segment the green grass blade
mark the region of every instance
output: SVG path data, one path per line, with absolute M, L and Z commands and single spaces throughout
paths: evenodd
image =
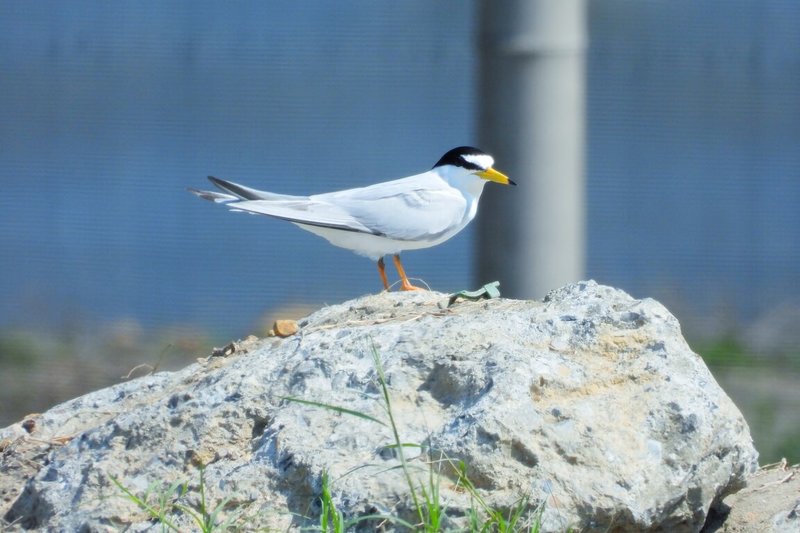
M 381 425 L 386 426 L 384 422 L 376 418 L 361 412 L 330 404 L 310 400 L 306 400 L 294 397 L 289 397 L 281 396 L 280 398 L 287 401 L 323 408 L 339 413 L 351 415 L 377 423 Z
M 178 527 L 166 518 L 167 511 L 162 505 L 157 509 L 147 503 L 147 501 L 142 499 L 137 496 L 120 482 L 116 477 L 109 475 L 109 477 L 113 484 L 121 491 L 122 491 L 126 498 L 135 504 L 141 509 L 147 512 L 152 518 L 157 520 L 163 525 L 175 531 L 180 531 Z M 149 487 L 145 494 L 149 495 L 150 491 Z
M 408 448 L 423 448 L 422 444 L 416 443 L 400 443 L 398 444 L 388 444 L 383 446 L 382 448 L 385 449 L 396 449 L 401 447 Z
M 373 342 L 372 347 L 372 354 L 374 363 L 383 395 L 386 410 L 396 445 L 398 445 L 398 453 L 404 475 L 406 479 L 415 508 L 422 524 L 425 524 L 425 514 L 419 502 L 415 487 L 408 469 L 399 434 L 392 411 L 390 398 L 382 364 L 377 348 Z
M 394 524 L 399 525 L 412 531 L 418 531 L 419 528 L 407 521 L 393 515 L 377 514 L 373 514 L 369 515 L 365 515 L 359 516 L 344 522 L 343 527 L 344 527 L 343 531 L 348 531 L 360 522 L 372 520 L 378 520 L 388 522 Z

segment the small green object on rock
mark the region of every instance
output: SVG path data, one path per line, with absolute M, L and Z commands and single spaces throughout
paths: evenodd
M 480 289 L 472 291 L 463 290 L 449 296 L 447 303 L 442 302 L 439 307 L 448 308 L 454 304 L 459 298 L 467 299 L 472 301 L 476 301 L 482 299 L 500 298 L 499 281 L 493 281 L 482 286 Z

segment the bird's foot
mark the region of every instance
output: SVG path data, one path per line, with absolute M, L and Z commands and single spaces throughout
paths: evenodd
M 423 291 L 427 290 L 427 289 L 420 287 L 419 287 L 412 285 L 407 279 L 401 281 L 401 285 L 400 289 L 403 291 Z

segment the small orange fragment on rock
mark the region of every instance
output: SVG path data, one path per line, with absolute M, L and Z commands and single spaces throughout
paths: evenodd
M 275 336 L 283 337 L 287 337 L 295 334 L 298 330 L 298 326 L 296 320 L 276 320 L 272 327 L 272 331 Z

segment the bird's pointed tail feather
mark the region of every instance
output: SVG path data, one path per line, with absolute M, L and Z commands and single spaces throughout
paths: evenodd
M 240 199 L 236 196 L 230 194 L 226 194 L 210 191 L 206 191 L 193 188 L 187 188 L 188 191 L 196 195 L 201 198 L 217 203 L 226 203 L 236 201 Z
M 217 187 L 226 193 L 231 194 L 242 200 L 292 200 L 297 199 L 300 197 L 289 195 L 279 194 L 258 190 L 212 176 L 208 176 L 208 179 Z

